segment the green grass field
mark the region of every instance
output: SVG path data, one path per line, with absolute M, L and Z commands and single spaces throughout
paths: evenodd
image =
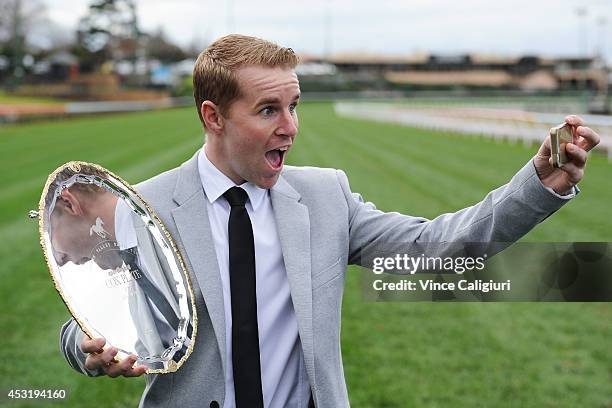
M 361 292 L 359 270 L 350 268 L 344 299 L 342 337 L 343 357 L 351 404 L 356 407 L 465 406 L 612 407 L 612 304 L 600 303 L 365 303 Z M 27 210 L 35 208 L 48 173 L 68 160 L 94 161 L 115 172 L 133 184 L 182 163 L 202 144 L 203 138 L 196 114 L 191 108 L 0 128 L 0 176 L 1 230 L 0 265 L 2 320 L 0 390 L 4 395 L 11 388 L 59 388 L 68 390 L 68 401 L 57 406 L 86 407 L 136 407 L 145 381 L 141 379 L 87 378 L 71 370 L 60 354 L 58 343 L 60 325 L 69 317 L 49 278 L 38 243 L 37 223 L 27 219 Z M 488 191 L 506 182 L 535 152 L 536 147 L 335 117 L 331 104 L 304 104 L 300 106 L 300 134 L 289 157 L 291 164 L 342 168 L 348 173 L 352 188 L 381 208 L 430 217 L 464 207 L 481 199 Z M 579 198 L 534 229 L 525 239 L 533 241 L 612 241 L 612 217 L 608 214 L 612 196 L 612 164 L 602 157 L 592 156 Z M 0 406 L 8 402 L 0 396 Z M 34 404 L 8 406 L 40 406 Z

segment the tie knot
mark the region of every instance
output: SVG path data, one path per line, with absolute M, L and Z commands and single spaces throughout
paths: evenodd
M 244 206 L 248 198 L 248 195 L 245 190 L 239 187 L 235 186 L 226 191 L 223 195 L 224 197 L 232 207 L 237 206 Z

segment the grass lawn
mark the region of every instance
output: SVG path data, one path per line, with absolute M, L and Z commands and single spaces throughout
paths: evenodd
M 361 271 L 350 268 L 343 304 L 342 340 L 344 367 L 353 407 L 467 406 L 584 406 L 603 407 L 612 405 L 612 305 L 604 303 L 365 303 L 359 285 Z M 68 314 L 51 283 L 38 245 L 37 223 L 26 219 L 27 210 L 36 207 L 47 174 L 69 159 L 97 162 L 133 184 L 182 163 L 202 144 L 203 137 L 194 109 L 179 109 L 0 128 L 0 200 L 2 211 L 0 221 L 0 266 L 2 318 L 0 389 L 4 393 L 11 388 L 59 388 L 68 390 L 68 401 L 57 406 L 86 407 L 136 407 L 145 381 L 141 379 L 86 378 L 70 369 L 58 349 L 58 331 Z M 384 209 L 431 217 L 475 203 L 491 190 L 507 181 L 535 152 L 535 147 L 477 138 L 334 117 L 331 104 L 304 104 L 300 106 L 301 132 L 289 157 L 291 164 L 342 168 L 348 173 L 352 188 Z M 612 199 L 612 164 L 603 157 L 592 156 L 579 198 L 532 231 L 524 240 L 539 241 L 612 241 L 612 219 L 607 208 Z

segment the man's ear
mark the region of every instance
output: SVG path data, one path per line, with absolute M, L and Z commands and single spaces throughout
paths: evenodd
M 80 202 L 76 195 L 72 193 L 69 189 L 64 189 L 61 193 L 60 197 L 63 202 L 64 206 L 63 205 L 64 211 L 71 215 L 80 216 L 84 215 L 83 209 L 80 204 Z
M 207 131 L 217 134 L 219 134 L 223 131 L 224 123 L 224 119 L 222 115 L 218 106 L 210 100 L 205 100 L 202 104 L 200 108 L 201 115 L 204 121 Z

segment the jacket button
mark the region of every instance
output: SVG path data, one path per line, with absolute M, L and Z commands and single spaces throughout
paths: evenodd
M 219 403 L 216 401 L 211 401 L 210 406 L 210 408 L 219 408 Z

